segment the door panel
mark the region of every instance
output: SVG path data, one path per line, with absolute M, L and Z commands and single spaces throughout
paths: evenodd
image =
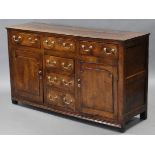
M 14 87 L 16 96 L 20 96 L 20 98 L 27 100 L 39 102 L 42 102 L 43 100 L 43 96 L 42 87 L 43 89 L 42 82 L 42 59 L 41 54 L 34 52 L 22 50 L 14 50 L 13 63 L 13 68 L 14 72 L 13 76 L 14 82 Z
M 85 63 L 81 63 L 80 70 L 80 78 L 81 84 L 80 93 L 80 97 L 81 111 L 84 113 L 92 114 L 93 115 L 97 115 L 110 118 L 113 118 L 116 113 L 116 105 L 115 107 L 116 101 L 116 95 L 115 93 L 117 92 L 116 85 L 117 84 L 116 81 L 115 73 L 116 71 L 111 67 L 106 67 L 99 65 Z

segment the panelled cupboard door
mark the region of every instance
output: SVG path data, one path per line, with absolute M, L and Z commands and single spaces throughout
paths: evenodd
M 15 49 L 12 51 L 13 55 L 13 74 L 14 88 L 15 98 L 16 96 L 19 98 L 24 99 L 22 100 L 34 101 L 38 103 L 39 103 L 43 102 L 43 93 L 42 74 L 42 56 L 41 54 L 36 52 L 36 51 L 23 50 L 17 49 Z
M 82 113 L 89 114 L 93 116 L 102 116 L 109 119 L 114 118 L 112 119 L 116 118 L 117 114 L 117 75 L 117 71 L 115 67 L 108 66 L 104 66 L 93 64 L 80 62 L 80 70 L 79 75 L 80 73 L 80 80 L 79 78 L 80 84 L 80 109 Z

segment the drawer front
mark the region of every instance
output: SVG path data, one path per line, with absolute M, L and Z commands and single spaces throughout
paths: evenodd
M 85 41 L 81 41 L 80 44 L 80 54 L 83 55 L 94 56 L 99 57 L 110 58 L 114 59 L 118 57 L 118 54 L 117 45 L 113 44 L 107 44 L 95 42 Z
M 11 36 L 12 43 L 15 45 L 20 45 L 32 47 L 36 48 L 40 48 L 41 46 L 40 40 L 40 36 L 36 34 L 31 33 L 27 33 L 13 32 Z
M 49 37 L 45 37 L 43 40 L 43 47 L 46 49 L 50 49 L 58 51 L 73 52 L 75 52 L 75 41 L 74 39 L 66 38 Z
M 45 63 L 46 67 L 62 73 L 65 73 L 70 74 L 74 73 L 74 61 L 71 59 L 57 57 L 53 56 L 45 55 Z
M 54 105 L 52 106 L 62 107 L 66 109 L 67 110 L 75 110 L 75 100 L 74 96 L 68 93 L 64 93 L 57 91 L 54 90 L 49 88 L 48 90 L 47 88 L 47 93 L 46 100 L 49 106 L 52 105 L 50 106 Z
M 58 74 L 52 73 L 47 73 L 46 78 L 47 84 L 50 86 L 56 87 L 60 89 L 72 91 L 73 93 L 74 89 L 74 78 L 72 77 L 70 77 Z

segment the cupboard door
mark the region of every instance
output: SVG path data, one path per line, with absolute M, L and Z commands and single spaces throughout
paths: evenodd
M 117 72 L 115 68 L 93 64 L 84 63 L 80 63 L 80 79 L 78 79 L 79 83 L 78 85 L 80 88 L 80 108 L 82 113 L 91 114 L 89 115 L 99 116 L 107 118 L 114 118 L 117 114 L 117 88 L 117 79 L 116 74 Z
M 26 50 L 22 49 L 24 50 L 13 50 L 13 75 L 14 91 L 15 97 L 16 97 L 23 100 L 30 101 L 34 101 L 38 103 L 44 102 L 43 101 L 43 93 L 42 74 L 42 56 L 41 54 L 36 52 L 37 51 L 30 51 Z

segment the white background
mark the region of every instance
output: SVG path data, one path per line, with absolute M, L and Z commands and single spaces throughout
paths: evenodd
M 6 0 L 4 1 L 0 0 L 0 18 L 3 19 L 44 19 L 108 19 L 146 19 L 154 18 L 155 14 L 153 1 L 147 0 L 148 1 L 140 0 L 105 0 L 107 1 L 101 0 L 79 0 L 75 1 L 71 0 L 50 0 L 36 1 L 28 0 L 24 1 L 20 0 Z M 127 155 L 136 154 L 138 155 L 149 154 L 147 155 L 154 154 L 155 143 L 154 142 L 154 136 L 134 136 L 0 136 L 0 155 L 10 154 L 13 155 L 31 155 L 29 154 L 38 155 L 44 154 L 45 155 L 52 154 L 83 155 L 116 154 L 123 154 Z M 0 38 L 1 41 L 1 35 Z

